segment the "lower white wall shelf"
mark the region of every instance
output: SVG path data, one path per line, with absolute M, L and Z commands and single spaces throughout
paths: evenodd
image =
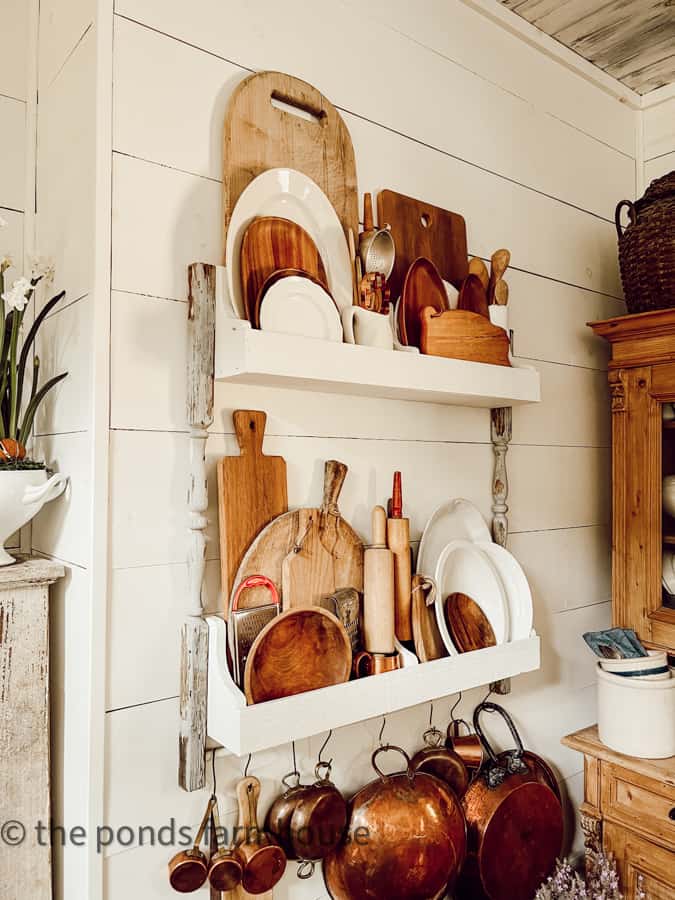
M 253 329 L 248 322 L 223 315 L 219 317 L 216 332 L 215 379 L 272 387 L 282 387 L 343 394 L 490 408 L 516 405 L 540 400 L 540 375 L 534 368 L 514 366 L 508 367 L 320 340 Z
M 398 711 L 415 705 L 537 669 L 540 664 L 540 638 L 533 632 L 530 638 L 434 661 L 406 667 L 402 669 L 247 707 L 244 695 L 232 680 L 226 660 L 226 625 L 223 619 L 212 616 L 207 618 L 209 632 L 207 728 L 208 737 L 238 756 L 267 749 L 357 722 Z

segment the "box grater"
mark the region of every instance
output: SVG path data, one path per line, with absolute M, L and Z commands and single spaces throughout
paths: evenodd
M 353 588 L 342 588 L 337 590 L 331 595 L 321 599 L 321 606 L 335 615 L 345 628 L 350 639 L 353 654 L 359 651 L 361 644 L 361 599 L 358 591 Z
M 279 596 L 275 585 L 270 579 L 262 575 L 252 575 L 247 578 L 237 587 L 233 601 L 228 630 L 233 671 L 233 678 L 239 687 L 243 686 L 246 661 L 256 637 L 271 620 L 279 614 Z M 272 597 L 272 602 L 267 605 L 238 610 L 238 602 L 241 594 L 245 590 L 254 587 L 267 587 Z

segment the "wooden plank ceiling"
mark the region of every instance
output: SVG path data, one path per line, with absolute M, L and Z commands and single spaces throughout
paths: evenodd
M 501 0 L 507 7 L 637 92 L 643 94 L 675 81 L 675 0 Z

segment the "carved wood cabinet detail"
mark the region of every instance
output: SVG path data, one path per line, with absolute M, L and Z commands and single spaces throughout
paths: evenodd
M 662 477 L 675 472 L 675 420 L 664 414 L 664 404 L 675 403 L 675 310 L 661 310 L 591 323 L 592 330 L 610 343 L 612 353 L 609 370 L 612 417 L 613 550 L 612 577 L 613 621 L 616 626 L 633 628 L 645 643 L 671 650 L 675 649 L 675 604 L 662 589 L 662 551 L 675 542 L 675 519 L 662 511 Z

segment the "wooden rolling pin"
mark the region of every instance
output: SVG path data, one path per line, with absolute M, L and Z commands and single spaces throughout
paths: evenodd
M 387 523 L 385 509 L 380 506 L 375 506 L 372 515 L 372 545 L 366 548 L 364 554 L 364 648 L 373 653 L 393 653 L 395 649 L 394 643 L 395 625 L 394 600 L 394 555 L 386 546 Z
M 387 524 L 387 545 L 394 555 L 395 591 L 395 632 L 399 642 L 413 641 L 412 624 L 410 532 L 410 520 L 402 516 L 402 496 L 401 473 L 397 471 L 394 475 L 393 491 L 391 499 Z

